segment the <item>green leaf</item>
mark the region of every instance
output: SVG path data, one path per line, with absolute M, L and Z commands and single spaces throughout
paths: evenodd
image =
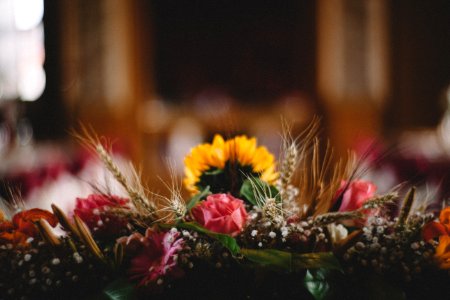
M 235 239 L 229 235 L 218 233 L 213 232 L 203 227 L 199 224 L 194 222 L 183 222 L 185 223 L 181 223 L 177 224 L 177 227 L 196 231 L 202 233 L 203 233 L 217 240 L 233 254 L 231 255 L 237 255 L 240 251 L 240 249 Z
M 205 171 L 204 170 L 204 174 L 210 176 L 214 176 L 224 173 L 224 170 L 222 169 L 213 169 Z
M 289 252 L 273 249 L 241 249 L 241 253 L 250 260 L 261 265 L 274 267 L 289 271 L 296 271 L 306 269 L 316 269 L 321 268 L 332 269 L 336 269 L 340 270 L 340 266 L 336 257 L 331 252 L 307 253 L 302 254 Z
M 189 211 L 202 199 L 207 196 L 211 194 L 210 190 L 210 186 L 206 186 L 202 191 L 191 198 L 186 207 L 187 207 L 187 211 Z
M 254 194 L 253 188 L 251 183 L 248 179 L 244 181 L 241 187 L 240 192 L 241 196 L 246 197 L 244 198 L 254 206 L 257 206 L 257 203 L 256 198 Z
M 317 269 L 313 270 L 308 270 L 305 276 L 304 283 L 306 288 L 313 296 L 317 300 L 330 299 L 331 295 L 331 290 L 332 290 L 331 286 L 329 282 L 329 278 L 330 271 L 325 269 Z
M 335 255 L 331 252 L 318 252 L 314 253 L 307 253 L 299 254 L 293 253 L 293 267 L 295 270 L 304 269 L 317 269 L 322 268 L 329 269 L 342 270 L 339 262 Z
M 114 300 L 122 300 L 133 299 L 134 297 L 134 286 L 129 282 L 125 279 L 119 279 L 115 281 L 114 281 L 108 285 L 103 289 L 103 294 L 105 299 Z
M 260 250 L 254 249 L 241 249 L 241 253 L 248 259 L 253 262 L 263 266 L 267 266 L 272 267 L 279 268 L 283 270 L 292 271 L 292 254 L 289 252 L 282 251 L 274 249 L 264 249 Z
M 258 206 L 257 196 L 258 194 L 265 195 L 275 198 L 277 202 L 281 202 L 281 198 L 278 190 L 273 186 L 263 181 L 258 178 L 251 178 L 245 180 L 242 185 L 240 191 L 241 196 L 244 196 L 253 206 Z M 255 190 L 256 187 L 256 192 Z

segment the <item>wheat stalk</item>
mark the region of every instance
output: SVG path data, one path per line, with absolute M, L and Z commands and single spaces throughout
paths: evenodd
M 298 173 L 300 193 L 297 200 L 301 209 L 301 217 L 305 218 L 309 216 L 317 216 L 325 213 L 329 210 L 336 191 L 340 186 L 342 179 L 348 178 L 354 169 L 355 161 L 355 157 L 353 153 L 349 152 L 347 158 L 335 161 L 334 152 L 329 142 L 327 143 L 323 155 L 320 150 L 321 146 L 318 136 L 319 120 L 315 118 L 302 135 L 302 137 L 299 143 Z
M 83 145 L 96 152 L 106 168 L 112 175 L 120 185 L 124 188 L 137 211 L 141 213 L 146 214 L 151 218 L 156 218 L 156 208 L 154 204 L 150 202 L 145 193 L 145 189 L 142 185 L 140 179 L 140 175 L 130 162 L 130 166 L 133 176 L 131 185 L 127 178 L 120 170 L 109 153 L 102 144 L 97 136 L 92 129 L 88 129 L 82 125 L 81 128 L 82 134 L 73 133 L 74 137 L 78 139 Z

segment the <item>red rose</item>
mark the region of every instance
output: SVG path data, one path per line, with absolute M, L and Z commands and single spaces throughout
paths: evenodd
M 192 215 L 197 222 L 209 230 L 220 233 L 228 234 L 235 236 L 240 233 L 245 225 L 247 218 L 247 213 L 245 209 L 243 201 L 228 194 L 214 194 L 207 197 L 206 201 L 203 201 L 198 204 L 192 210 Z
M 364 203 L 375 195 L 377 188 L 372 182 L 363 180 L 356 180 L 351 182 L 348 186 L 347 185 L 347 182 L 343 181 L 340 188 L 335 195 L 340 195 L 344 191 L 345 187 L 347 187 L 342 197 L 342 202 L 339 209 L 340 212 L 348 211 L 352 211 L 361 208 Z
M 127 203 L 128 205 L 129 200 L 121 197 L 111 195 L 93 194 L 86 199 L 78 198 L 76 200 L 76 206 L 74 210 L 75 215 L 81 218 L 93 232 L 94 234 L 113 235 L 119 234 L 122 229 L 126 226 L 127 221 L 107 212 L 112 208 L 123 208 L 128 209 Z

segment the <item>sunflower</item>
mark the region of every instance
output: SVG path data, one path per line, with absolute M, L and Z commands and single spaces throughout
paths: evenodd
M 263 146 L 257 146 L 256 138 L 249 138 L 245 135 L 237 136 L 231 139 L 225 141 L 221 135 L 215 135 L 212 143 L 201 144 L 192 149 L 190 153 L 185 157 L 185 175 L 184 184 L 191 194 L 195 194 L 207 186 L 209 186 L 212 193 L 218 193 L 229 192 L 234 195 L 238 196 L 240 188 L 244 180 L 249 176 L 259 177 L 262 180 L 270 184 L 278 178 L 278 174 L 275 170 L 275 160 L 273 155 Z

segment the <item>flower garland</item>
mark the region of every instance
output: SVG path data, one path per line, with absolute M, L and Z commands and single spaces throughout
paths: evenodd
M 53 204 L 51 212 L 39 209 L 22 209 L 10 218 L 0 211 L 0 299 L 59 299 L 63 298 L 134 299 L 147 298 L 228 299 L 268 298 L 277 299 L 327 299 L 334 298 L 357 299 L 369 296 L 375 299 L 416 299 L 433 296 L 449 296 L 450 245 L 450 207 L 444 207 L 437 218 L 432 212 L 413 210 L 416 190 L 412 187 L 402 200 L 396 191 L 378 196 L 376 184 L 358 178 L 353 159 L 335 160 L 328 149 L 321 154 L 316 132 L 317 127 L 314 123 L 299 139 L 285 138 L 279 163 L 265 147 L 257 146 L 256 139 L 240 136 L 227 140 L 216 134 L 212 143 L 197 146 L 186 156 L 184 185 L 192 195 L 190 199 L 183 198 L 176 182 L 169 183 L 170 196 L 148 194 L 137 176 L 126 178 L 101 143 L 90 137 L 86 138 L 91 147 L 96 150 L 106 167 L 129 194 L 127 199 L 106 193 L 91 194 L 87 199 L 78 198 L 73 212 L 64 212 Z M 53 229 L 59 224 L 65 234 L 57 235 Z

